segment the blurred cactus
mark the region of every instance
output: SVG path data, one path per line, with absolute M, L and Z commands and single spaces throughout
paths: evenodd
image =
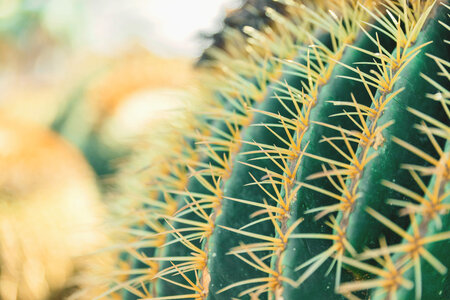
M 102 212 L 93 173 L 81 155 L 54 134 L 43 128 L 11 120 L 0 114 L 0 190 L 0 298 L 5 300 L 26 299 L 47 299 L 51 297 L 61 298 L 71 293 L 76 286 L 75 282 L 69 282 L 69 278 L 89 265 L 89 261 L 82 257 L 105 243 L 105 238 L 99 229 Z
M 114 160 L 125 155 L 133 143 L 136 136 L 143 133 L 143 129 L 150 125 L 151 121 L 160 117 L 156 112 L 162 109 L 173 109 L 180 105 L 175 101 L 165 102 L 156 94 L 146 97 L 146 93 L 154 91 L 161 91 L 170 93 L 187 87 L 192 81 L 193 72 L 189 61 L 185 59 L 164 59 L 151 54 L 147 50 L 137 47 L 109 61 L 104 66 L 86 78 L 73 92 L 50 127 L 59 133 L 73 144 L 80 148 L 98 175 L 102 176 L 115 172 Z M 135 113 L 146 106 L 146 115 Z M 121 114 L 122 109 L 127 111 L 128 115 Z M 142 108 L 134 109 L 133 105 L 138 105 Z M 143 127 L 138 130 L 136 125 Z M 129 126 L 133 122 L 136 126 Z

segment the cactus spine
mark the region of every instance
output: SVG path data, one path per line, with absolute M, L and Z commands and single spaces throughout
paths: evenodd
M 172 299 L 295 299 L 306 297 L 313 299 L 386 299 L 448 299 L 450 295 L 447 271 L 449 260 L 445 252 L 449 247 L 449 107 L 449 7 L 447 1 L 335 1 L 285 1 L 286 16 L 269 9 L 265 12 L 275 22 L 262 30 L 244 28 L 248 35 L 245 55 L 230 43 L 227 51 L 214 50 L 215 60 L 203 82 L 215 96 L 206 104 L 200 104 L 194 111 L 203 111 L 188 119 L 187 124 L 196 122 L 197 126 L 187 126 L 170 133 L 182 142 L 162 159 L 156 159 L 149 171 L 151 198 L 143 201 L 140 215 L 127 224 L 139 239 L 125 247 L 132 258 L 125 261 L 125 265 L 137 267 L 126 272 L 128 279 L 110 289 L 106 294 L 125 288 L 125 298 Z

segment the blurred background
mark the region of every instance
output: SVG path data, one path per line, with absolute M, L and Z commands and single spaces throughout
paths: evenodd
M 151 130 L 153 122 L 161 122 L 183 106 L 183 92 L 195 85 L 197 71 L 193 66 L 205 49 L 212 41 L 208 36 L 220 31 L 224 17 L 243 3 L 237 0 L 126 0 L 0 0 L 0 299 L 63 299 L 77 292 L 77 283 L 72 278 L 90 263 L 88 254 L 104 246 L 106 238 L 100 229 L 104 211 L 105 195 L 108 191 L 106 181 L 114 175 L 117 163 L 130 152 L 133 145 L 146 130 Z

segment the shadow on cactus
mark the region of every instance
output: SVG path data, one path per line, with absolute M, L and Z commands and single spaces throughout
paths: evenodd
M 447 251 L 450 245 L 449 218 L 450 159 L 449 136 L 449 7 L 446 1 L 337 1 L 281 1 L 287 5 L 283 14 L 268 8 L 265 14 L 275 22 L 259 30 L 245 26 L 246 45 L 233 44 L 233 40 L 244 40 L 236 31 L 229 34 L 227 51 L 216 49 L 210 53 L 216 58 L 203 71 L 202 85 L 213 95 L 212 99 L 205 98 L 186 114 L 186 125 L 168 130 L 171 141 L 180 141 L 163 155 L 148 154 L 146 180 L 140 184 L 146 196 L 134 203 L 134 219 L 125 223 L 134 241 L 115 248 L 122 250 L 121 273 L 129 276 L 118 283 L 117 277 L 101 297 L 118 293 L 127 299 L 298 299 L 450 299 Z M 247 53 L 241 58 L 237 55 L 243 48 Z M 121 213 L 130 219 L 130 210 Z

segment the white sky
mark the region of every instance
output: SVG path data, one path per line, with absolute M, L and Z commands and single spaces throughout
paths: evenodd
M 186 56 L 193 57 L 198 56 L 206 45 L 202 43 L 199 37 L 200 32 L 213 33 L 220 29 L 221 23 L 227 9 L 235 8 L 242 2 L 237 0 L 103 0 L 84 0 L 86 5 L 86 17 L 83 36 L 88 38 L 86 42 L 94 49 L 103 52 L 114 51 L 128 41 L 140 41 L 152 51 L 160 55 L 169 56 Z

